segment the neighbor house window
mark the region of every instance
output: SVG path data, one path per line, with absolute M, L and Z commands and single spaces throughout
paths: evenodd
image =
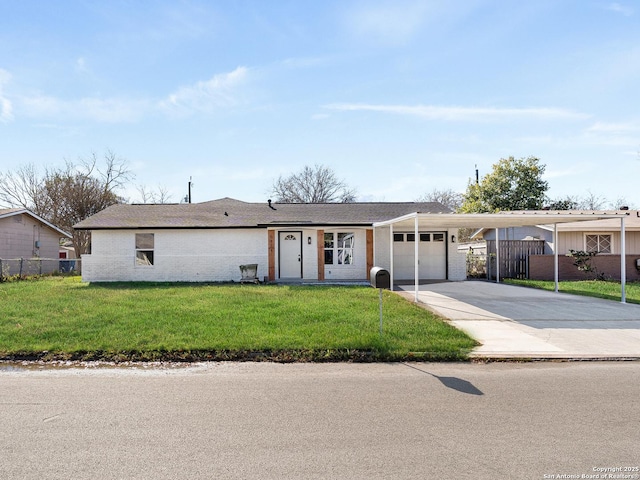
M 355 238 L 355 233 L 324 233 L 324 263 L 327 265 L 349 265 L 353 264 L 353 253 Z
M 154 234 L 150 233 L 143 234 L 135 234 L 136 265 L 148 265 L 146 266 L 154 265 Z
M 585 249 L 587 252 L 602 253 L 612 253 L 612 236 L 609 234 L 585 234 Z

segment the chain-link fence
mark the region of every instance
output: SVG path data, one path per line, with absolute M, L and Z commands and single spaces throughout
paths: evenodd
M 63 259 L 41 258 L 30 258 L 4 259 L 0 258 L 0 281 L 15 277 L 25 277 L 37 275 L 62 274 L 80 274 L 81 259 Z

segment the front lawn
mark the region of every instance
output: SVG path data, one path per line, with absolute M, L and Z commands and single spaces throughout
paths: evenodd
M 462 359 L 477 344 L 462 332 L 452 327 L 433 314 L 412 304 L 390 292 L 384 291 L 383 309 L 384 329 L 382 339 L 379 334 L 378 291 L 370 287 L 176 284 L 132 283 L 98 284 L 81 283 L 79 277 L 51 278 L 0 284 L 0 358 L 167 360 L 269 359 L 280 361 L 313 360 L 359 360 L 363 361 L 417 359 L 443 360 Z
M 620 301 L 621 299 L 621 286 L 620 282 L 599 280 L 585 280 L 581 281 L 559 281 L 558 286 L 560 292 L 589 296 Z M 547 290 L 554 291 L 556 284 L 552 281 L 528 280 L 505 279 L 503 283 L 525 286 Z M 640 282 L 632 282 L 626 284 L 626 301 L 629 303 L 640 303 Z

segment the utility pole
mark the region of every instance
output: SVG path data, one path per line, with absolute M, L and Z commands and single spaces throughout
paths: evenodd
M 188 183 L 188 203 L 191 204 L 192 202 L 191 190 L 192 186 L 192 178 L 190 175 L 190 179 Z

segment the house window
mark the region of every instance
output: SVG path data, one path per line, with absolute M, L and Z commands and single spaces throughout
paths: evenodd
M 406 238 L 407 238 L 407 242 L 415 242 L 415 234 L 413 233 L 407 233 Z
M 434 233 L 433 236 L 433 241 L 436 242 L 444 242 L 445 238 L 445 234 L 443 233 Z
M 431 234 L 427 233 L 420 233 L 420 241 L 423 242 L 430 242 L 431 240 Z
M 154 265 L 154 234 L 150 233 L 143 234 L 135 234 L 136 265 L 145 266 L 149 266 Z
M 587 252 L 602 253 L 612 253 L 612 236 L 609 234 L 585 234 L 585 249 Z
M 355 233 L 324 233 L 324 261 L 325 265 L 349 265 L 353 264 L 353 253 L 355 238 Z
M 394 242 L 403 242 L 404 240 L 404 234 L 402 233 L 395 233 L 394 232 L 393 237 Z

